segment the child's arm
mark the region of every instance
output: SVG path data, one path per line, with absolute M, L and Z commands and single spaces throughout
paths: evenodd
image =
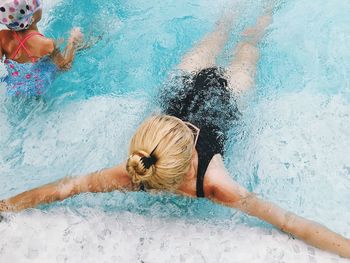
M 4 53 L 3 54 L 2 41 L 2 37 L 3 39 L 2 32 L 4 31 L 0 30 L 0 61 L 3 57 Z
M 83 40 L 83 35 L 80 30 L 79 28 L 75 28 L 70 32 L 70 37 L 67 42 L 67 45 L 62 53 L 56 45 L 54 50 L 51 55 L 55 64 L 62 70 L 67 70 L 71 68 L 72 63 L 74 59 L 75 53 L 77 50 L 79 45 L 82 44 Z

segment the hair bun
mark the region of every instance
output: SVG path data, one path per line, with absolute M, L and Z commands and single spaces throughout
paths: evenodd
M 157 160 L 155 156 L 147 154 L 146 152 L 141 151 L 139 152 L 133 153 L 129 158 L 127 162 L 127 170 L 130 176 L 131 176 L 134 183 L 140 183 L 143 181 L 145 181 L 153 175 L 155 171 L 155 169 L 154 165 L 156 164 Z
M 153 165 L 155 165 L 157 160 L 155 156 L 151 156 L 147 157 L 142 157 L 140 160 L 143 164 L 146 169 L 148 169 Z

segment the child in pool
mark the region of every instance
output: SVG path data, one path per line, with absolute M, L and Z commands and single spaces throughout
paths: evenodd
M 1 0 L 0 7 L 0 23 L 6 25 L 8 30 L 0 30 L 0 57 L 5 64 L 8 72 L 7 76 L 2 80 L 7 84 L 7 94 L 11 96 L 23 95 L 32 96 L 42 95 L 50 87 L 58 70 L 66 70 L 71 67 L 75 53 L 83 40 L 83 36 L 78 27 L 71 31 L 65 50 L 61 53 L 57 47 L 54 40 L 44 37 L 38 30 L 37 23 L 41 20 L 42 14 L 42 4 L 40 0 Z

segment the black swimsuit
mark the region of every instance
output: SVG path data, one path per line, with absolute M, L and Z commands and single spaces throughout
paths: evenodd
M 200 131 L 196 147 L 198 154 L 198 165 L 196 189 L 197 197 L 204 197 L 204 176 L 210 161 L 215 154 L 219 154 L 223 155 L 224 149 L 224 144 L 227 138 L 227 132 L 232 127 L 232 123 L 238 119 L 239 113 L 234 99 L 231 92 L 228 90 L 228 86 L 222 70 L 218 68 L 206 68 L 195 74 L 183 74 L 172 79 L 170 85 L 167 85 L 161 93 L 160 99 L 163 110 L 165 114 L 177 117 L 193 124 L 200 128 Z

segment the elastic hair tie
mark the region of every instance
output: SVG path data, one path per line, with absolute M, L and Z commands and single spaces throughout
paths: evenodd
M 157 145 L 151 153 L 149 157 L 141 157 L 141 161 L 145 169 L 149 169 L 151 166 L 156 164 L 157 160 L 157 159 L 153 154 L 156 149 L 159 146 Z

